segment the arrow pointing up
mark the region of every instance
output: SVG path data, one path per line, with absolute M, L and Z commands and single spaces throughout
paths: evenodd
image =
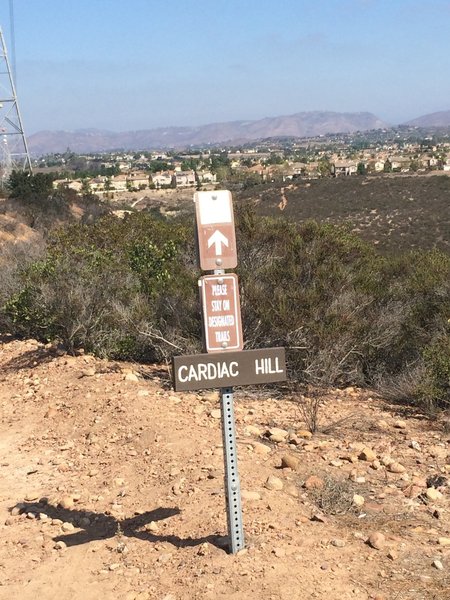
M 218 257 L 222 255 L 222 244 L 227 247 L 229 246 L 229 242 L 228 238 L 223 235 L 219 230 L 215 230 L 215 231 L 209 238 L 207 244 L 209 249 L 214 243 L 215 247 L 215 253 Z

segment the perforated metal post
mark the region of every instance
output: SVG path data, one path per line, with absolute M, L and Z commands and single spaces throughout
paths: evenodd
M 229 387 L 220 389 L 221 399 L 222 425 L 223 439 L 225 474 L 226 505 L 227 509 L 228 530 L 230 538 L 230 549 L 232 554 L 236 554 L 240 550 L 244 548 L 244 536 L 242 516 L 240 484 L 238 471 L 236 438 L 233 399 L 233 388 Z

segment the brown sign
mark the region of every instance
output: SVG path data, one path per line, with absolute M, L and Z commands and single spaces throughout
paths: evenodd
M 233 274 L 209 275 L 200 278 L 199 285 L 201 290 L 202 310 L 205 348 L 206 352 L 217 352 L 242 350 L 243 344 L 238 281 L 237 275 Z
M 173 378 L 175 391 L 189 391 L 205 389 L 229 387 L 240 385 L 262 384 L 283 381 L 287 379 L 284 348 L 267 348 L 255 350 L 210 354 L 201 354 L 185 356 L 178 356 L 173 358 Z
M 237 253 L 232 199 L 230 191 L 223 191 L 199 192 L 195 193 L 194 200 L 196 207 L 196 218 L 199 252 L 200 268 L 205 271 L 219 269 L 229 269 L 237 267 Z

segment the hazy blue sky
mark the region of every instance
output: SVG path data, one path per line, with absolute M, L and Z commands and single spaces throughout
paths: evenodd
M 450 109 L 450 0 L 126 0 L 14 0 L 16 61 L 19 102 L 26 132 L 31 133 L 43 129 L 101 128 L 119 131 L 173 125 L 195 125 L 218 121 L 261 118 L 311 110 L 369 111 L 393 124 L 426 113 Z M 0 21 L 11 55 L 9 1 L 0 0 Z

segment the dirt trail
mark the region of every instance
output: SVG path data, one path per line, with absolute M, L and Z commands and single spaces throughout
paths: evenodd
M 376 398 L 357 390 L 331 390 L 321 401 L 322 433 L 309 437 L 298 409 L 287 397 L 275 399 L 249 390 L 237 391 L 236 412 L 246 547 L 237 557 L 224 551 L 226 528 L 223 488 L 223 463 L 217 393 L 173 394 L 164 372 L 156 368 L 146 370 L 148 377 L 144 379 L 127 366 L 98 360 L 88 356 L 71 357 L 37 343 L 6 340 L 0 347 L 0 600 L 123 599 L 127 600 L 242 599 L 299 600 L 312 599 L 341 600 L 450 598 L 449 439 L 441 425 L 416 417 L 406 419 Z M 366 539 L 376 531 L 384 536 L 379 549 L 371 548 Z M 279 468 L 285 456 L 290 456 L 293 469 Z M 373 449 L 375 457 L 363 457 L 363 448 Z M 361 506 L 354 505 L 356 495 L 364 498 Z M 395 472 L 392 461 L 405 468 Z

